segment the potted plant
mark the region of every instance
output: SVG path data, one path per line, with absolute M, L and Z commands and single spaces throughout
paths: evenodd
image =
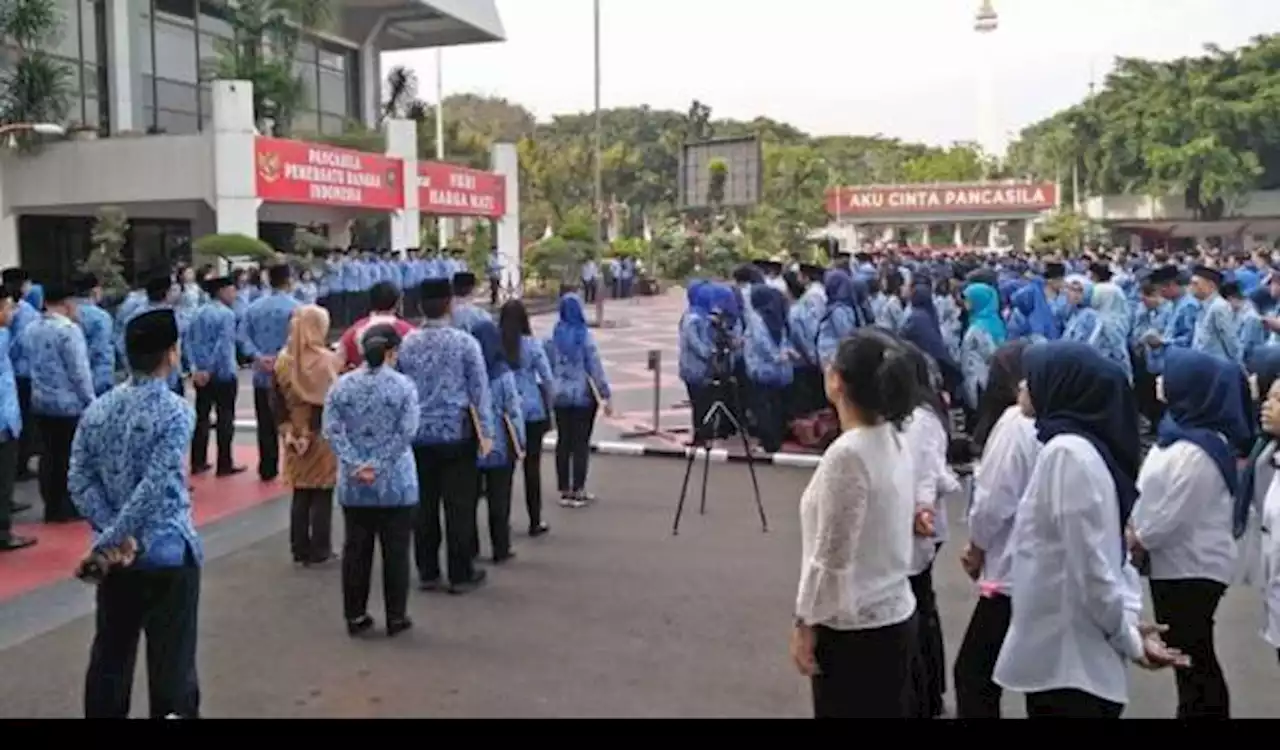
M 92 141 L 98 139 L 99 133 L 97 126 L 92 126 L 77 122 L 70 125 L 66 131 L 68 140 L 79 141 Z

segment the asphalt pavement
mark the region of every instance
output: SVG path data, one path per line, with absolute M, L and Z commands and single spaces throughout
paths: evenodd
M 296 570 L 290 563 L 284 531 L 288 506 L 278 501 L 209 526 L 205 534 L 211 551 L 203 586 L 200 663 L 205 715 L 218 717 L 804 717 L 810 714 L 808 687 L 788 663 L 787 644 L 799 562 L 797 502 L 811 472 L 775 466 L 758 474 L 771 531 L 761 533 L 746 465 L 712 464 L 706 517 L 697 513 L 700 466 L 694 470 L 693 494 L 678 538 L 670 528 L 685 464 L 677 460 L 604 457 L 594 461 L 591 484 L 600 502 L 585 510 L 549 509 L 550 536 L 532 541 L 519 533 L 526 525 L 519 486 L 514 514 L 518 559 L 491 572 L 491 585 L 463 598 L 414 592 L 410 604 L 418 628 L 398 639 L 349 640 L 341 619 L 338 569 Z M 14 643 L 0 652 L 0 717 L 77 717 L 92 621 L 84 617 L 15 643 L 16 607 L 52 607 L 34 596 L 0 605 L 0 644 Z M 1235 716 L 1280 718 L 1280 665 L 1257 635 L 1260 608 L 1257 592 L 1240 588 L 1230 592 L 1219 616 L 1219 650 L 1232 690 Z M 957 522 L 935 572 L 950 661 L 976 598 L 954 559 L 965 529 Z M 1133 672 L 1129 717 L 1169 717 L 1174 709 L 1172 675 Z M 61 595 L 64 616 L 88 614 L 89 592 L 67 582 Z M 145 711 L 144 677 L 139 669 L 135 713 Z M 1006 697 L 1008 716 L 1021 716 L 1021 699 Z M 380 613 L 377 581 L 371 611 Z

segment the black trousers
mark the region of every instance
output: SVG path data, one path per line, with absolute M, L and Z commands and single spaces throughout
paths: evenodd
M 19 448 L 17 457 L 18 477 L 23 478 L 30 478 L 30 459 L 40 452 L 40 442 L 35 417 L 31 407 L 32 385 L 29 377 L 15 377 L 22 422 L 22 433 L 19 440 Z
M 386 619 L 388 623 L 406 620 L 410 577 L 410 547 L 413 525 L 414 507 L 344 507 L 345 535 L 342 564 L 342 582 L 344 615 L 348 621 L 354 621 L 366 615 L 371 584 L 375 544 L 381 548 L 383 592 Z
M 1124 705 L 1111 702 L 1080 690 L 1072 689 L 1062 689 L 1026 694 L 1026 711 L 1029 718 L 1107 719 L 1120 719 L 1124 709 Z
M 542 442 L 550 426 L 548 420 L 533 422 L 526 422 L 527 443 L 525 457 L 523 461 L 523 479 L 529 527 L 532 531 L 542 523 L 542 487 L 541 468 L 543 447 Z
M 496 306 L 498 302 L 500 289 L 501 289 L 501 279 L 491 278 L 489 279 L 490 299 L 490 306 Z
M 596 280 L 582 282 L 584 302 L 588 304 L 594 303 L 597 297 L 599 288 L 599 282 Z
M 279 473 L 279 439 L 278 430 L 271 404 L 271 388 L 254 387 L 254 406 L 259 457 L 258 473 L 261 479 L 268 481 L 275 479 Z
M 933 563 L 925 571 L 908 579 L 917 603 L 917 630 L 916 647 L 912 664 L 912 693 L 911 718 L 931 719 L 940 716 L 944 709 L 943 699 L 946 689 L 946 663 L 944 641 L 932 578 Z
M 755 424 L 755 433 L 765 451 L 775 454 L 782 448 L 786 433 L 785 389 L 754 384 L 752 389 Z
M 17 471 L 18 440 L 6 439 L 0 442 L 0 543 L 6 542 L 10 539 L 12 531 L 12 520 L 14 493 Z
M 474 577 L 474 541 L 476 537 L 477 471 L 476 462 L 478 445 L 473 437 L 465 442 L 428 446 L 414 446 L 414 452 L 420 491 L 420 500 L 414 520 L 414 551 L 420 580 L 427 582 L 440 580 L 439 549 L 442 541 L 441 510 L 444 516 L 443 540 L 446 547 L 447 570 L 450 581 L 455 584 L 467 583 Z
M 293 561 L 303 563 L 320 563 L 332 557 L 332 532 L 333 488 L 295 488 L 292 496 L 290 518 L 290 543 Z
M 811 684 L 815 718 L 907 718 L 910 689 L 911 658 L 915 648 L 916 621 L 914 616 L 905 622 L 872 630 L 840 631 L 820 626 L 815 628 L 815 657 L 820 673 L 811 678 Z
M 183 718 L 199 718 L 200 696 L 196 664 L 198 617 L 201 570 L 188 555 L 187 564 L 181 567 L 149 570 L 113 569 L 97 587 L 96 627 L 85 684 L 85 718 L 128 718 L 139 638 L 145 632 L 150 718 L 162 718 L 174 713 Z
M 1134 392 L 1140 414 L 1148 419 L 1153 430 L 1159 423 L 1164 411 L 1164 404 L 1157 398 L 1156 387 L 1157 376 L 1148 370 L 1145 349 L 1138 347 L 1133 347 L 1130 352 L 1134 379 Z
M 1177 719 L 1206 718 L 1230 718 L 1230 695 L 1216 652 L 1214 638 L 1215 613 L 1227 586 L 1217 582 L 1203 579 L 1179 580 L 1151 580 L 1150 585 L 1154 611 L 1157 621 L 1170 627 L 1163 639 L 1171 646 L 1178 649 L 1191 658 L 1190 668 L 1174 670 L 1178 697 Z
M 511 552 L 511 531 L 510 520 L 514 473 L 514 464 L 506 467 L 482 469 L 480 473 L 484 487 L 484 494 L 488 511 L 488 524 L 493 558 L 499 560 L 509 556 Z
M 238 390 L 238 381 L 232 380 L 223 382 L 210 382 L 203 387 L 195 387 L 195 408 L 196 426 L 191 445 L 190 463 L 193 468 L 204 468 L 208 466 L 208 446 L 211 427 L 210 413 L 216 414 L 217 444 L 217 471 L 229 471 L 234 465 L 232 449 L 235 429 L 235 406 Z
M 1003 595 L 979 597 L 955 661 L 953 678 L 955 690 L 957 719 L 1000 719 L 1002 688 L 993 681 L 992 677 L 997 659 L 1011 621 L 1011 599 Z
M 39 460 L 39 489 L 44 508 L 45 522 L 60 522 L 77 518 L 79 514 L 71 501 L 67 483 L 72 445 L 79 418 L 37 415 L 35 418 L 43 438 L 44 448 Z
M 557 485 L 560 493 L 581 492 L 585 487 L 589 465 L 591 436 L 593 432 L 597 407 L 593 405 L 589 407 L 558 407 L 554 409 L 557 434 L 556 461 Z

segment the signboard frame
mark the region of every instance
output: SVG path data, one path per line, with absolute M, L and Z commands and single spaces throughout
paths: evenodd
M 758 135 L 738 137 L 713 138 L 705 141 L 684 143 L 680 151 L 677 177 L 679 206 L 683 210 L 704 210 L 712 207 L 707 199 L 709 181 L 709 164 L 716 159 L 722 159 L 728 166 L 724 197 L 721 208 L 748 208 L 760 203 L 764 182 L 763 145 Z

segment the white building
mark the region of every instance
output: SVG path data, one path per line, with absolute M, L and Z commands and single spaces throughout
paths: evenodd
M 75 71 L 68 127 L 88 127 L 87 138 L 50 143 L 35 155 L 7 153 L 0 157 L 0 267 L 21 264 L 40 279 L 66 275 L 87 251 L 93 216 L 103 204 L 124 208 L 133 227 L 125 260 L 128 275 L 168 264 L 195 238 L 213 232 L 237 232 L 270 239 L 273 229 L 299 223 L 328 225 L 332 244 L 341 245 L 348 220 L 367 213 L 391 213 L 395 249 L 417 246 L 420 209 L 435 205 L 441 213 L 488 215 L 498 220 L 517 211 L 514 148 L 495 146 L 495 163 L 501 176 L 418 162 L 414 122 L 389 121 L 385 157 L 260 137 L 255 128 L 250 86 L 244 82 L 212 81 L 208 71 L 232 30 L 221 2 L 210 0 L 59 0 L 67 22 L 55 53 Z M 306 91 L 305 104 L 292 121 L 294 137 L 305 138 L 305 132 L 340 133 L 349 121 L 377 125 L 382 95 L 380 52 L 501 41 L 505 35 L 494 0 L 338 0 L 327 31 L 305 36 L 294 61 Z M 501 221 L 499 234 L 510 235 L 510 221 Z

